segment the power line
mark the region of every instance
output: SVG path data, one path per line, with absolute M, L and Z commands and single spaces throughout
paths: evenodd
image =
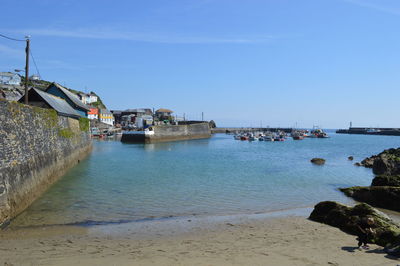
M 11 40 L 16 41 L 25 41 L 27 40 L 16 39 L 6 36 L 2 34 L 0 34 L 0 38 L 1 37 Z
M 35 66 L 37 72 L 39 76 L 40 78 L 41 76 L 35 60 L 33 56 L 33 54 L 30 48 L 29 50 L 30 54 Z

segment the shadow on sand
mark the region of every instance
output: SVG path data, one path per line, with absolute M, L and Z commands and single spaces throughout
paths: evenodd
M 381 254 L 386 254 L 386 251 L 382 248 L 374 248 L 376 249 L 372 249 L 364 250 L 365 253 Z M 347 246 L 345 246 L 341 248 L 341 249 L 348 252 L 356 252 L 358 249 L 358 247 L 351 246 L 353 247 Z M 398 262 L 399 258 L 398 257 L 387 254 L 388 255 L 385 255 L 385 258 L 393 260 L 397 260 Z
M 357 247 L 353 247 L 345 246 L 341 248 L 342 250 L 350 252 L 354 252 L 359 248 Z

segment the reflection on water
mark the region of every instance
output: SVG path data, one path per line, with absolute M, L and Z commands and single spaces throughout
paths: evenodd
M 104 223 L 196 214 L 203 215 L 225 215 L 241 213 L 252 213 L 312 206 L 322 200 L 336 200 L 345 203 L 352 203 L 336 188 L 357 185 L 369 185 L 372 178 L 371 170 L 353 166 L 353 163 L 387 148 L 400 146 L 400 137 L 378 136 L 334 135 L 329 139 L 306 139 L 302 141 L 262 142 L 235 141 L 232 136 L 220 134 L 208 139 L 177 142 L 146 144 L 124 144 L 118 141 L 95 141 L 92 154 L 71 170 L 30 207 L 13 221 L 11 226 L 25 226 L 47 224 L 87 224 Z M 327 160 L 325 166 L 315 166 L 309 162 L 312 157 L 321 157 Z M 351 154 L 356 159 L 352 162 L 346 159 Z

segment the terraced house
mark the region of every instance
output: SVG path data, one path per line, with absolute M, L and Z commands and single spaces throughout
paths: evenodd
M 99 109 L 99 121 L 106 124 L 113 126 L 115 121 L 114 118 L 113 114 L 108 110 L 106 109 Z

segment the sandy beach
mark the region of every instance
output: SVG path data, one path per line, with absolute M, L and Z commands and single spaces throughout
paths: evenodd
M 269 217 L 262 216 L 251 217 L 246 215 L 238 217 L 227 216 L 218 218 L 195 217 L 105 226 L 84 227 L 62 226 L 8 230 L 2 232 L 0 240 L 0 257 L 1 265 L 398 265 L 400 261 L 385 254 L 379 246 L 371 245 L 370 250 L 355 250 L 356 242 L 355 237 L 329 226 L 313 222 L 303 216 Z

